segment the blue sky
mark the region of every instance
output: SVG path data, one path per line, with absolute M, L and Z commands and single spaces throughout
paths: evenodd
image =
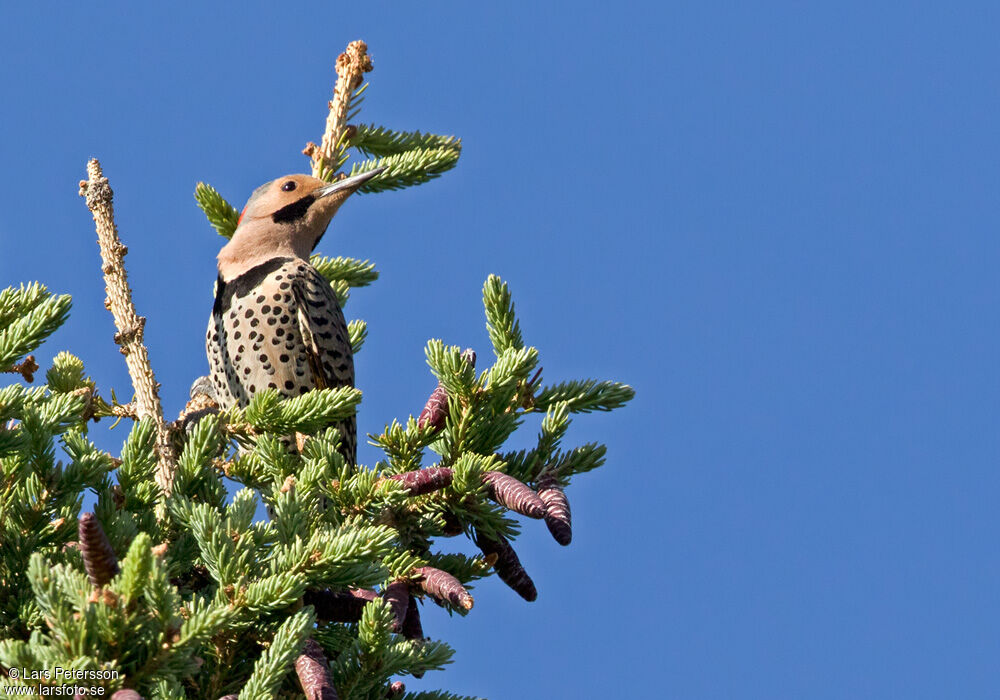
M 383 274 L 376 286 L 354 293 L 346 314 L 367 319 L 371 335 L 356 364 L 364 399 L 359 428 L 367 433 L 420 408 L 433 384 L 421 351 L 431 336 L 488 353 L 479 289 L 490 272 L 511 282 L 526 340 L 539 348 L 547 379 L 610 378 L 633 384 L 638 398 L 619 413 L 577 418 L 568 442 L 603 441 L 610 447 L 607 465 L 572 484 L 575 542 L 561 549 L 537 523 L 529 523 L 517 549 L 539 588 L 539 601 L 527 605 L 496 580 L 477 586 L 477 607 L 465 620 L 426 613 L 425 631 L 456 646 L 456 664 L 408 685 L 502 698 L 598 697 L 773 698 L 994 697 L 1000 684 L 998 361 L 1000 350 L 996 193 L 1000 180 L 998 11 L 988 3 L 639 3 L 375 4 L 60 4 L 43 12 L 27 2 L 0 10 L 1 154 L 0 285 L 35 278 L 74 296 L 73 318 L 44 349 L 45 360 L 64 347 L 81 356 L 100 386 L 127 393 L 129 381 L 105 310 L 92 222 L 76 190 L 88 157 L 99 156 L 112 183 L 132 283 L 168 414 L 177 415 L 192 379 L 207 371 L 202 345 L 220 242 L 191 199 L 195 183 L 204 179 L 239 205 L 264 180 L 309 167 L 299 150 L 321 134 L 336 54 L 353 38 L 367 39 L 376 64 L 362 118 L 392 127 L 460 134 L 465 145 L 459 168 L 427 186 L 348 201 L 321 245 L 322 252 L 373 259 Z M 126 433 L 96 427 L 98 443 L 115 450 Z

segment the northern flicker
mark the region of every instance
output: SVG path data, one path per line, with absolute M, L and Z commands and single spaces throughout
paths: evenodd
M 240 216 L 234 235 L 219 253 L 215 301 L 205 340 L 213 387 L 221 407 L 245 406 L 256 391 L 271 387 L 287 398 L 297 396 L 315 388 L 335 388 L 354 385 L 353 355 L 343 312 L 329 283 L 309 262 L 310 256 L 341 204 L 365 182 L 378 174 L 380 169 L 359 174 L 330 184 L 306 175 L 288 175 L 264 184 L 253 192 Z M 335 425 L 342 436 L 341 454 L 351 465 L 356 462 L 356 423 L 353 417 Z

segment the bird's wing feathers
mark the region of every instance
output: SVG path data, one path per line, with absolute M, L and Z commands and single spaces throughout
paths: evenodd
M 296 306 L 296 319 L 305 350 L 308 367 L 316 388 L 335 388 L 355 385 L 353 357 L 345 318 L 335 294 L 329 283 L 310 265 L 298 267 L 291 283 Z M 356 421 L 353 416 L 336 423 L 341 437 L 340 451 L 349 464 L 356 463 L 357 436 Z
M 322 352 L 313 334 L 307 311 L 308 307 L 305 295 L 299 286 L 292 289 L 296 304 L 296 318 L 300 335 L 303 341 L 308 364 L 313 383 L 316 388 L 324 388 L 328 386 L 322 365 Z
M 306 266 L 293 280 L 292 290 L 296 303 L 296 315 L 300 334 L 303 340 L 315 388 L 334 388 L 354 385 L 354 368 L 346 322 L 336 297 L 329 283 L 311 266 Z

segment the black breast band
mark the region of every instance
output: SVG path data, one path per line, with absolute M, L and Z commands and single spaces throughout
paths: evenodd
M 213 310 L 214 315 L 221 315 L 229 309 L 234 297 L 243 297 L 260 284 L 264 278 L 292 259 L 287 257 L 279 257 L 258 265 L 226 283 L 220 275 L 216 285 L 216 295 Z

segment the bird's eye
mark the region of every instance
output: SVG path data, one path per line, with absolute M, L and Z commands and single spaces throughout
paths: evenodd
M 295 190 L 297 184 L 293 181 L 287 181 L 282 185 L 281 190 L 288 192 Z

